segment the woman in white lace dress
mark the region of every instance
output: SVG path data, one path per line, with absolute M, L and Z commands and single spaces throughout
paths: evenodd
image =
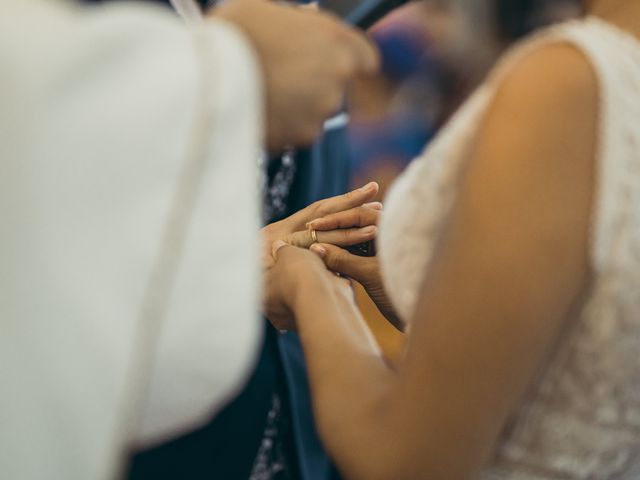
M 589 17 L 545 31 L 511 51 L 433 143 L 397 183 L 389 196 L 380 231 L 381 263 L 387 291 L 400 318 L 410 327 L 406 355 L 398 367 L 391 368 L 381 357 L 359 315 L 347 283 L 327 271 L 319 256 L 335 271 L 349 271 L 367 284 L 380 301 L 375 260 L 356 261 L 335 247 L 318 243 L 311 248 L 317 255 L 278 242 L 273 249 L 278 262 L 267 274 L 271 312 L 283 305 L 294 317 L 306 349 L 319 428 L 328 449 L 347 478 L 364 479 L 555 479 L 640 479 L 640 3 L 636 0 L 593 0 L 588 4 Z M 377 213 L 365 207 L 312 222 L 311 228 L 318 230 L 374 222 Z M 275 324 L 287 326 L 287 315 L 273 315 Z

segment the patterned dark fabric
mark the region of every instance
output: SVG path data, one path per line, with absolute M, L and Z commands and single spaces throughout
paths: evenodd
M 283 414 L 282 407 L 282 398 L 275 392 L 272 398 L 272 406 L 268 413 L 266 426 L 251 473 L 249 480 L 287 480 L 296 478 L 296 472 L 292 471 L 291 463 L 292 453 L 288 448 L 285 440 L 290 434 L 290 427 L 289 416 Z
M 263 195 L 263 215 L 264 223 L 267 224 L 284 217 L 288 209 L 288 200 L 295 177 L 296 173 L 296 152 L 291 150 L 278 157 L 267 159 L 261 159 L 261 183 L 260 187 Z

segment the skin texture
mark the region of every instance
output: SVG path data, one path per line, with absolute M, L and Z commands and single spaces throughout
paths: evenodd
M 311 222 L 308 227 L 318 231 L 318 238 L 319 242 L 310 246 L 311 250 L 322 258 L 328 269 L 346 276 L 358 282 L 364 287 L 366 292 L 386 319 L 399 330 L 404 331 L 405 323 L 398 317 L 386 292 L 384 287 L 377 257 L 362 257 L 354 255 L 338 245 L 324 239 L 323 230 L 331 231 L 378 224 L 382 208 L 382 204 L 370 204 L 329 215 Z
M 451 480 L 471 478 L 489 458 L 507 418 L 517 409 L 525 392 L 552 353 L 590 281 L 589 235 L 595 176 L 599 104 L 597 79 L 590 65 L 580 52 L 566 44 L 555 44 L 528 54 L 505 78 L 484 121 L 463 178 L 458 199 L 424 280 L 409 336 L 406 356 L 397 368 L 389 368 L 372 344 L 346 284 L 328 271 L 318 255 L 280 243 L 273 248 L 276 261 L 266 274 L 272 300 L 284 304 L 295 316 L 307 358 L 318 426 L 323 440 L 347 479 L 410 479 Z M 640 25 L 640 8 L 636 2 L 599 2 L 591 5 L 608 20 L 619 25 Z
M 307 224 L 318 218 L 332 215 L 338 212 L 348 215 L 362 208 L 366 208 L 375 211 L 382 207 L 378 202 L 369 203 L 378 193 L 378 185 L 374 182 L 345 194 L 316 202 L 306 208 L 283 220 L 269 225 L 262 229 L 261 233 L 264 245 L 263 258 L 263 266 L 268 269 L 274 265 L 274 259 L 271 253 L 271 246 L 277 239 L 291 245 L 307 249 L 315 243 Z M 374 224 L 368 223 L 361 226 L 353 225 L 349 228 L 329 228 L 317 232 L 317 240 L 331 242 L 337 248 L 353 245 L 374 239 L 378 231 Z M 278 329 L 286 330 L 295 328 L 295 323 L 290 309 L 282 302 L 272 298 L 273 290 L 266 288 L 264 302 L 266 315 Z
M 378 69 L 379 61 L 376 51 L 364 35 L 346 26 L 336 18 L 312 8 L 298 8 L 291 5 L 261 0 L 234 0 L 214 9 L 211 17 L 231 22 L 243 32 L 253 45 L 263 69 L 266 105 L 267 147 L 274 152 L 288 145 L 304 145 L 312 143 L 317 137 L 325 120 L 340 109 L 348 82 L 357 76 L 375 73 Z

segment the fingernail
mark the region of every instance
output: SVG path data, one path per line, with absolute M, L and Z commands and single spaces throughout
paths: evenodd
M 316 219 L 307 223 L 306 226 L 307 229 L 313 229 L 314 227 L 321 219 Z
M 375 226 L 368 226 L 363 228 L 362 227 L 361 232 L 364 234 L 372 234 L 376 232 L 377 231 L 377 227 Z
M 322 258 L 326 257 L 327 251 L 323 246 L 317 244 L 313 244 L 310 248 L 310 250 L 317 254 Z
M 377 185 L 376 182 L 371 182 L 367 184 L 360 189 L 361 191 L 365 192 L 373 190 L 376 186 Z
M 383 208 L 383 204 L 380 202 L 370 202 L 372 203 L 367 203 L 363 205 L 364 207 L 373 209 L 378 210 L 382 210 Z
M 281 240 L 278 240 L 274 242 L 272 246 L 272 253 L 274 257 L 281 248 L 288 245 L 287 243 Z

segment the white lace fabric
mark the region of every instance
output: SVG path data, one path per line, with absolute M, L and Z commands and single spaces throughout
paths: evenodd
M 592 17 L 553 28 L 516 47 L 453 118 L 441 134 L 398 180 L 388 196 L 379 239 L 381 263 L 389 293 L 400 315 L 409 321 L 416 304 L 422 279 L 431 259 L 436 242 L 456 197 L 458 180 L 482 119 L 498 87 L 502 74 L 527 52 L 546 44 L 566 41 L 579 49 L 591 63 L 599 79 L 600 95 L 600 135 L 597 155 L 598 176 L 592 214 L 592 263 L 595 279 L 571 329 L 563 338 L 557 352 L 518 410 L 514 414 L 498 445 L 495 457 L 480 476 L 484 480 L 515 480 L 640 479 L 640 41 L 598 18 Z

